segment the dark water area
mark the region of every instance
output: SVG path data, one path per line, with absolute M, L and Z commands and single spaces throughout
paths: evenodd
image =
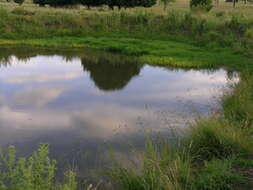
M 131 149 L 143 150 L 147 133 L 158 133 L 170 136 L 172 130 L 184 131 L 187 127 L 189 122 L 199 115 L 205 115 L 220 108 L 216 100 L 222 93 L 222 89 L 232 81 L 238 80 L 237 76 L 223 69 L 209 70 L 193 70 L 173 69 L 165 67 L 157 67 L 138 63 L 135 59 L 87 50 L 73 52 L 67 51 L 63 52 L 28 49 L 1 49 L 0 58 L 0 146 L 15 145 L 19 155 L 25 156 L 37 149 L 40 143 L 49 143 L 52 157 L 58 160 L 58 168 L 76 168 L 82 176 L 90 175 L 90 170 L 107 167 L 111 159 L 107 155 L 108 147 L 112 148 L 116 154 L 133 158 L 139 154 Z

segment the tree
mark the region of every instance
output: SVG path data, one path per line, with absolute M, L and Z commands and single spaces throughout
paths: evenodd
M 215 0 L 215 4 L 218 8 L 219 4 L 219 0 Z
M 105 4 L 105 0 L 79 0 L 79 4 L 80 2 L 83 6 L 84 5 L 88 7 L 89 10 L 91 8 L 89 7 L 96 6 L 100 6 L 104 4 Z
M 81 4 L 88 7 L 88 10 L 89 8 L 95 6 L 93 7 L 104 5 L 108 5 L 112 10 L 116 5 L 120 10 L 123 6 L 124 8 L 140 6 L 145 7 L 150 7 L 156 4 L 156 0 L 34 0 L 32 1 L 36 4 L 39 4 L 40 6 L 44 6 L 47 4 L 54 7 L 69 6 L 80 4 Z M 21 0 L 15 0 L 18 1 L 23 1 Z
M 201 9 L 206 11 L 210 11 L 211 10 L 213 6 L 212 4 L 212 0 L 191 0 L 190 3 L 191 10 L 192 9 L 196 8 Z
M 104 55 L 99 56 L 99 55 L 93 60 L 89 58 L 83 57 L 81 61 L 83 68 L 83 70 L 89 72 L 90 77 L 95 84 L 100 90 L 107 91 L 113 91 L 117 90 L 122 89 L 127 86 L 128 83 L 136 76 L 138 76 L 143 65 L 142 64 L 132 63 L 134 62 L 127 60 L 129 59 L 124 60 L 124 58 L 119 56 L 117 56 L 109 57 L 112 55 L 108 55 L 107 57 L 102 56 Z
M 164 10 L 166 10 L 168 5 L 168 3 L 177 1 L 175 0 L 161 0 L 161 2 L 162 2 L 164 6 Z
M 126 8 L 141 6 L 144 7 L 150 7 L 156 4 L 156 0 L 106 0 L 106 3 L 105 4 L 109 6 L 112 10 L 114 6 L 117 6 L 119 10 L 120 9 L 123 7 Z
M 45 4 L 49 4 L 51 6 L 56 7 L 71 6 L 75 5 L 79 3 L 79 0 L 45 0 Z
M 129 5 L 131 5 L 133 0 L 127 0 L 129 1 L 121 0 L 106 0 L 105 3 L 105 4 L 109 6 L 109 8 L 113 10 L 115 5 L 116 6 L 117 6 L 119 10 L 123 7 L 127 8 L 128 7 L 132 7 Z
M 34 5 L 35 4 L 38 4 L 40 6 L 45 6 L 47 4 L 46 0 L 33 0 Z
M 24 2 L 26 0 L 15 0 L 13 1 L 21 6 Z

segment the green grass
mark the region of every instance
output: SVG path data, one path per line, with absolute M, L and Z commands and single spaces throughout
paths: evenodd
M 88 12 L 81 10 L 61 12 L 63 11 L 56 11 L 28 10 L 20 8 L 11 10 L 2 8 L 0 11 L 0 46 L 17 45 L 24 45 L 59 48 L 60 47 L 71 47 L 80 48 L 87 47 L 125 55 L 137 56 L 141 62 L 157 65 L 167 65 L 176 67 L 197 68 L 206 67 L 227 66 L 237 70 L 247 67 L 253 67 L 250 63 L 252 57 L 253 35 L 253 17 L 224 13 L 226 16 L 221 18 L 213 15 L 198 15 L 185 10 L 178 11 L 171 10 L 161 15 L 148 10 L 138 9 L 134 11 L 120 11 Z
M 197 122 L 190 131 L 185 140 L 185 146 L 190 147 L 189 150 L 192 157 L 195 160 L 199 163 L 205 161 L 211 160 L 217 158 L 222 159 L 233 156 L 246 156 L 251 154 L 253 145 L 252 137 L 245 132 L 245 131 L 238 127 L 231 126 L 228 122 L 223 120 L 214 118 L 207 119 L 209 120 L 204 119 L 197 121 Z
M 253 89 L 252 82 L 252 77 L 249 73 L 249 71 L 245 72 L 244 72 L 240 75 L 242 79 L 239 84 L 235 84 L 232 86 L 233 90 L 234 91 L 227 91 L 221 100 L 222 108 L 223 106 L 224 117 L 230 121 L 233 125 L 239 125 L 242 127 L 251 129 L 253 122 L 253 94 L 252 87 Z

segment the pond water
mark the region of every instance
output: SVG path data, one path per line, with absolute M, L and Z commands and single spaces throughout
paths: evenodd
M 59 168 L 74 167 L 78 168 L 83 175 L 88 175 L 88 170 L 104 167 L 110 158 L 104 156 L 107 152 L 104 146 L 111 146 L 117 153 L 129 156 L 130 146 L 142 151 L 145 140 L 146 131 L 152 132 L 158 132 L 169 135 L 172 129 L 185 129 L 187 122 L 192 120 L 197 115 L 205 115 L 218 108 L 217 99 L 222 93 L 222 88 L 237 77 L 231 77 L 231 73 L 222 69 L 214 70 L 185 70 L 179 69 L 175 70 L 164 67 L 157 67 L 137 63 L 129 58 L 126 62 L 123 57 L 113 57 L 109 59 L 104 56 L 91 55 L 88 51 L 68 56 L 56 53 L 40 53 L 35 51 L 22 53 L 22 56 L 6 50 L 0 59 L 0 146 L 16 145 L 19 154 L 25 155 L 37 149 L 39 143 L 46 142 L 50 144 L 51 156 L 57 159 Z

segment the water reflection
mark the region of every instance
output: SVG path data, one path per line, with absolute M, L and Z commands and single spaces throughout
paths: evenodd
M 125 87 L 130 81 L 134 76 L 138 76 L 142 67 L 142 65 L 135 62 L 129 62 L 129 60 L 126 61 L 118 59 L 119 60 L 112 59 L 113 63 L 108 59 L 98 59 L 94 64 L 94 61 L 89 59 L 82 58 L 82 64 L 84 71 L 86 71 L 90 73 L 90 77 L 95 83 L 97 87 L 101 90 L 108 91 L 119 90 Z
M 104 148 L 105 144 L 113 147 L 119 153 L 129 155 L 130 145 L 142 150 L 145 138 L 144 131 L 151 131 L 169 134 L 171 128 L 184 128 L 186 122 L 194 117 L 193 113 L 200 114 L 206 114 L 213 108 L 219 108 L 214 98 L 221 94 L 221 88 L 228 84 L 227 72 L 221 69 L 210 72 L 205 70 L 200 71 L 194 70 L 172 70 L 165 68 L 138 64 L 135 59 L 101 53 L 97 54 L 88 50 L 81 52 L 71 52 L 67 51 L 65 57 L 63 52 L 45 51 L 6 50 L 0 51 L 5 57 L 2 62 L 3 67 L 0 67 L 0 144 L 4 146 L 11 144 L 16 145 L 21 154 L 25 155 L 35 149 L 40 142 L 47 142 L 51 144 L 52 156 L 60 161 L 59 168 L 67 167 L 72 164 L 78 165 L 82 175 L 88 174 L 85 170 L 104 167 L 108 161 Z M 232 80 L 238 79 L 235 75 Z M 89 151 L 89 156 L 84 153 Z

